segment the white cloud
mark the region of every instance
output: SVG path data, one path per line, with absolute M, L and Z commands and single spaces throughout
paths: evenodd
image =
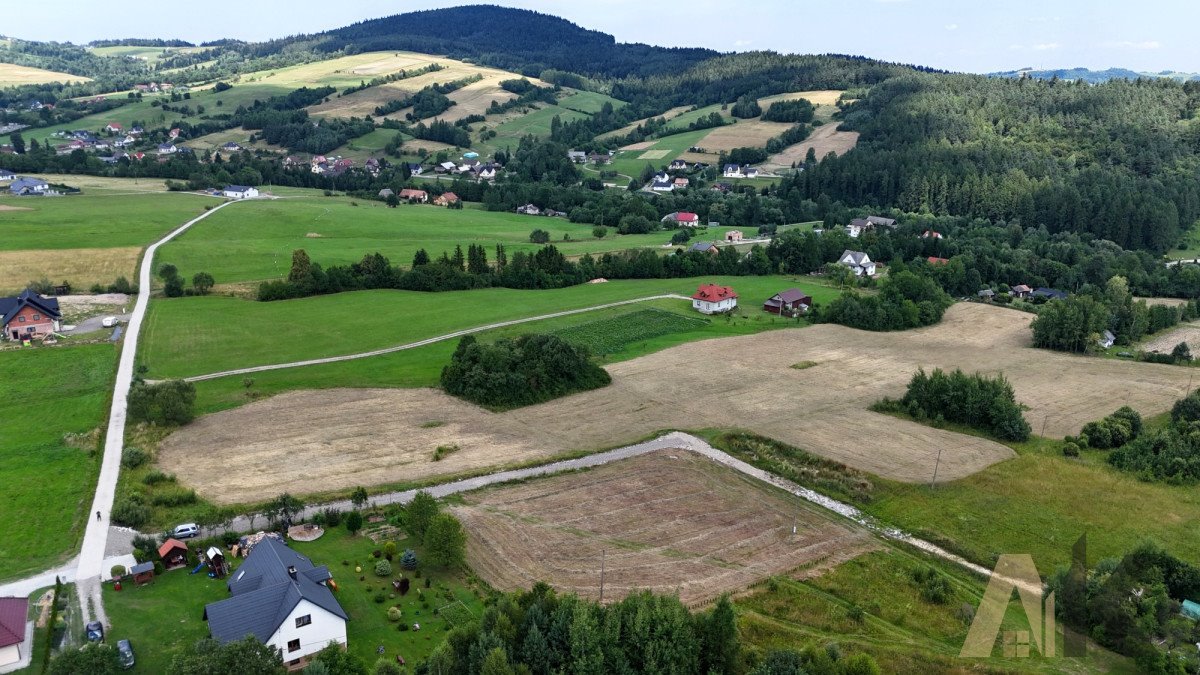
M 1033 45 L 1030 49 L 1034 51 L 1050 51 L 1059 49 L 1062 46 L 1056 42 L 1052 42 L 1050 43 L 1044 43 Z
M 747 39 L 741 39 L 733 41 L 734 47 L 743 47 L 751 45 L 753 42 L 753 40 Z
M 1141 50 L 1153 50 L 1158 49 L 1162 46 L 1160 42 L 1156 40 L 1148 40 L 1146 41 L 1112 41 L 1104 43 L 1104 46 L 1116 49 Z
M 959 26 L 955 23 L 951 23 L 944 26 L 944 28 L 948 31 L 952 31 L 957 30 Z

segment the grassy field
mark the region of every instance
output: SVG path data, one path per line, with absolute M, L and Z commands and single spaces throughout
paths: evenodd
M 521 138 L 527 135 L 542 136 L 549 136 L 553 118 L 558 116 L 564 123 L 589 116 L 585 114 L 557 105 L 538 104 L 537 110 L 515 117 L 510 117 L 499 124 L 489 125 L 497 135 L 487 141 L 477 142 L 474 148 L 478 153 L 489 154 L 507 147 L 515 150 Z
M 154 65 L 166 58 L 182 54 L 193 54 L 208 51 L 207 47 L 169 47 L 137 46 L 109 46 L 107 47 L 94 47 L 91 51 L 97 55 L 118 58 L 135 58 L 149 64 Z
M 89 345 L 85 346 L 29 349 L 0 352 L 0 380 L 8 384 L 0 389 L 0 464 L 5 468 L 0 485 L 0 580 L 42 570 L 62 560 L 78 544 L 90 503 L 98 461 L 94 454 L 100 438 L 89 434 L 104 424 L 114 372 L 116 352 L 112 345 Z M 67 434 L 80 434 L 74 448 L 66 443 Z
M 558 105 L 564 108 L 591 115 L 599 112 L 605 103 L 611 103 L 615 110 L 625 106 L 625 102 L 607 95 L 593 92 L 578 91 L 559 100 Z
M 311 198 L 251 202 L 224 209 L 162 248 L 159 260 L 175 263 L 189 275 L 202 270 L 213 274 L 219 284 L 285 278 L 290 268 L 292 251 L 303 247 L 313 260 L 325 266 L 358 262 L 366 254 L 381 252 L 394 263 L 408 267 L 416 250 L 424 247 L 433 258 L 470 243 L 482 243 L 493 257 L 495 244 L 503 243 L 510 255 L 517 251 L 534 251 L 541 247 L 528 241 L 529 233 L 537 227 L 549 231 L 554 244 L 567 256 L 644 247 L 660 247 L 670 241 L 669 231 L 638 235 L 618 235 L 612 228 L 604 239 L 594 239 L 591 224 L 576 224 L 560 218 L 539 218 L 504 212 L 489 212 L 473 208 L 452 210 L 425 205 L 405 205 L 391 210 L 381 202 L 311 196 Z M 721 239 L 731 227 L 712 229 L 696 235 L 701 239 Z M 6 216 L 0 213 L 0 225 Z
M 782 277 L 743 277 L 718 279 L 629 280 L 543 291 L 516 290 L 500 288 L 438 293 L 384 290 L 357 292 L 267 303 L 217 296 L 183 298 L 153 301 L 144 330 L 140 357 L 155 378 L 193 376 L 233 368 L 360 352 L 415 341 L 470 327 L 519 318 L 666 293 L 692 294 L 699 282 L 716 281 L 734 285 L 750 312 L 756 311 L 761 301 L 796 281 Z M 823 301 L 832 296 L 834 290 L 803 284 Z
M 384 646 L 384 657 L 393 661 L 398 653 L 411 665 L 421 662 L 443 639 L 454 621 L 480 617 L 484 590 L 469 583 L 462 574 L 421 564 L 417 572 L 405 572 L 393 561 L 394 572 L 388 579 L 375 576 L 373 551 L 383 546 L 364 535 L 352 536 L 339 526 L 313 542 L 288 542 L 293 549 L 313 560 L 315 565 L 328 565 L 339 588 L 335 596 L 350 620 L 347 624 L 348 650 L 370 666 L 378 659 L 377 646 Z M 128 583 L 120 593 L 106 585 L 103 596 L 111 624 L 110 642 L 130 637 L 138 661 L 133 673 L 167 673 L 172 657 L 209 633 L 202 616 L 205 604 L 228 598 L 224 580 L 215 580 L 201 574 L 191 575 L 185 570 L 174 570 L 156 578 L 152 584 L 138 588 Z M 405 624 L 420 623 L 421 631 L 399 631 L 387 618 L 388 607 L 400 606 Z M 404 597 L 393 593 L 389 581 L 403 575 L 411 578 L 411 589 Z M 423 548 L 402 534 L 395 541 L 399 550 L 414 549 L 420 561 L 424 559 Z M 377 592 L 386 594 L 383 603 L 374 602 Z M 456 611 L 436 611 L 453 604 Z M 362 566 L 363 573 L 355 573 L 355 566 Z
M 686 153 L 689 147 L 694 146 L 711 131 L 709 130 L 700 130 L 676 134 L 652 141 L 650 145 L 637 150 L 620 150 L 614 158 L 611 169 L 626 175 L 639 176 L 645 165 L 649 164 L 657 169 L 666 166 L 674 159 Z M 643 158 L 647 152 L 658 158 L 653 159 Z
M 24 85 L 58 82 L 87 82 L 92 80 L 88 77 L 7 63 L 0 63 L 0 87 L 10 87 Z

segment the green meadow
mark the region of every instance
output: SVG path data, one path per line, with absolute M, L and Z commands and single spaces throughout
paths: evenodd
M 98 461 L 97 449 L 101 436 L 90 434 L 105 422 L 115 370 L 116 348 L 108 344 L 77 346 L 32 348 L 0 353 L 0 415 L 0 464 L 3 468 L 0 497 L 0 580 L 40 571 L 60 562 L 77 548 L 90 507 Z M 69 446 L 67 434 L 80 434 Z
M 705 129 L 674 134 L 654 141 L 652 146 L 644 149 L 619 151 L 612 164 L 609 168 L 623 174 L 638 177 L 645 166 L 649 164 L 656 169 L 660 169 L 666 166 L 674 159 L 687 152 L 689 148 L 695 145 L 709 133 L 712 129 Z M 641 159 L 645 153 L 653 153 L 665 151 L 662 157 L 655 159 Z
M 0 251 L 87 248 L 108 248 L 146 245 L 187 221 L 203 213 L 206 207 L 220 203 L 219 199 L 179 193 L 151 193 L 118 196 L 81 194 L 56 198 L 11 198 L 0 200 L 3 205 L 19 207 L 23 210 L 0 210 Z
M 562 218 L 533 217 L 507 212 L 490 212 L 475 208 L 453 210 L 427 205 L 405 205 L 388 209 L 382 202 L 320 197 L 236 203 L 209 218 L 160 249 L 158 261 L 176 264 L 187 277 L 201 270 L 213 274 L 218 284 L 259 281 L 287 277 L 293 250 L 304 248 L 312 260 L 326 266 L 357 262 L 366 254 L 380 252 L 396 264 L 408 267 L 416 250 L 423 248 L 433 257 L 472 243 L 483 244 L 492 259 L 496 244 L 504 244 L 510 255 L 518 251 L 534 251 L 541 247 L 528 241 L 530 232 L 539 228 L 550 232 L 552 242 L 567 256 L 658 246 L 669 243 L 671 233 L 662 231 L 643 235 L 618 235 L 612 227 L 603 239 L 593 237 L 593 225 L 572 223 Z M 729 226 L 697 233 L 697 239 L 722 239 Z
M 403 344 L 492 323 L 668 293 L 690 296 L 699 283 L 715 282 L 732 285 L 740 294 L 746 315 L 758 317 L 760 303 L 783 288 L 801 286 L 819 302 L 829 300 L 837 291 L 802 280 L 778 276 L 685 279 L 625 280 L 550 290 L 519 290 L 499 288 L 433 293 L 392 290 L 362 291 L 273 302 L 260 302 L 225 296 L 212 296 L 159 299 L 152 302 L 143 330 L 139 358 L 154 379 L 192 376 L 238 368 L 355 353 Z M 673 302 L 684 308 L 691 306 L 683 300 Z

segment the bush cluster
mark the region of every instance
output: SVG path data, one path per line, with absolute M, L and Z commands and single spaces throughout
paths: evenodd
M 919 419 L 942 420 L 969 425 L 991 433 L 1004 440 L 1021 441 L 1028 439 L 1031 432 L 1030 426 L 1023 417 L 1011 384 L 1001 375 L 991 378 L 977 373 L 969 375 L 958 369 L 948 374 L 938 368 L 928 375 L 922 368 L 913 377 L 901 402 L 907 412 Z
M 482 405 L 497 408 L 513 408 L 546 401 L 575 392 L 599 388 L 610 383 L 611 379 L 607 371 L 590 361 L 586 350 L 576 347 L 554 335 L 532 334 L 513 339 L 503 339 L 491 344 L 478 343 L 473 336 L 462 337 L 449 365 L 442 370 L 441 383 L 448 393 Z
M 1078 441 L 1080 445 L 1097 449 L 1108 449 L 1120 447 L 1131 441 L 1141 434 L 1142 426 L 1142 418 L 1138 413 L 1128 406 L 1123 406 L 1112 414 L 1102 419 L 1085 424 L 1081 431 Z

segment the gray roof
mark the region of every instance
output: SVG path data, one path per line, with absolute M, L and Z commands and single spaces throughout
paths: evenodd
M 227 583 L 232 597 L 205 606 L 205 615 L 211 635 L 222 643 L 241 639 L 250 634 L 264 642 L 269 639 L 301 600 L 307 600 L 345 620 L 349 618 L 326 585 L 321 583 L 333 578 L 326 566 L 314 566 L 308 558 L 297 553 L 277 539 L 266 537 L 256 544 L 245 561 Z M 294 579 L 289 572 L 289 568 L 296 570 Z
M 6 317 L 10 317 L 25 306 L 32 306 L 53 319 L 61 318 L 61 314 L 57 298 L 46 298 L 34 292 L 30 289 L 27 289 L 15 297 L 0 297 L 0 321 L 4 321 L 0 325 L 7 325 Z
M 865 219 L 873 225 L 881 225 L 889 227 L 893 226 L 896 222 L 894 219 L 876 216 L 869 216 Z
M 777 304 L 778 302 L 789 303 L 794 303 L 801 300 L 807 299 L 812 300 L 809 296 L 801 290 L 797 288 L 791 288 L 775 295 L 766 302 L 770 303 L 773 302 Z
M 143 562 L 130 568 L 130 574 L 137 575 L 154 571 L 154 562 Z
M 839 260 L 840 261 L 846 261 L 848 255 L 849 257 L 849 263 L 856 265 L 862 265 L 865 261 L 869 261 L 868 255 L 864 252 L 845 250 Z
M 38 178 L 26 177 L 20 177 L 13 181 L 8 188 L 15 193 L 40 186 L 46 186 L 48 185 L 47 181 Z
M 230 192 L 243 193 L 247 192 L 253 188 L 249 186 L 229 185 L 224 188 L 224 192 Z
M 703 252 L 707 252 L 712 249 L 715 248 L 715 244 L 711 242 L 698 242 L 691 245 L 688 251 Z

